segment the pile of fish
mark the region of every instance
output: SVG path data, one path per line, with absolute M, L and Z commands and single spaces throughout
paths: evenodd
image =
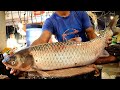
M 31 46 L 25 49 L 21 50 L 17 52 L 12 56 L 3 59 L 5 60 L 1 61 L 3 62 L 5 66 L 16 69 L 23 71 L 36 71 L 49 70 L 53 70 L 67 68 L 73 67 L 80 66 L 88 65 L 94 63 L 96 59 L 102 56 L 107 56 L 110 54 L 104 55 L 106 43 L 106 41 L 108 37 L 113 35 L 113 33 L 110 27 L 110 26 L 108 27 L 107 27 L 104 33 L 105 34 L 103 34 L 92 40 L 85 42 L 72 42 L 70 41 L 64 42 L 46 43 L 34 46 Z

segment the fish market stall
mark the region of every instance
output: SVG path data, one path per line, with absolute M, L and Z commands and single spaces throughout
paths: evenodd
M 26 29 L 24 31 L 23 28 L 18 27 L 17 33 L 18 32 L 19 32 L 21 39 L 16 41 L 16 42 L 21 45 L 17 47 L 14 44 L 15 48 L 9 48 L 11 43 L 5 48 L 1 51 L 0 58 L 1 62 L 0 63 L 2 67 L 0 67 L 1 75 L 0 74 L 0 79 L 117 79 L 120 75 L 119 68 L 120 70 L 120 42 L 119 38 L 120 34 L 114 35 L 117 33 L 115 32 L 120 33 L 120 28 L 116 26 L 117 22 L 119 18 L 117 14 L 114 18 L 115 19 L 110 20 L 109 24 L 104 23 L 106 25 L 104 29 L 100 30 L 98 27 L 97 18 L 98 20 L 97 14 L 91 13 L 93 12 L 88 12 L 88 14 L 92 17 L 96 35 L 97 33 L 97 38 L 91 40 L 86 42 L 82 42 L 73 40 L 67 40 L 64 42 L 59 42 L 55 39 L 56 37 L 51 38 L 48 43 L 44 43 L 37 45 L 31 46 L 32 42 L 38 38 L 42 33 L 42 24 L 36 20 L 36 24 L 31 15 L 31 20 L 27 20 L 32 22 L 28 24 L 24 16 L 24 24 L 26 25 Z M 10 70 L 6 70 L 5 67 L 8 67 L 16 70 L 21 72 L 17 75 L 15 76 L 11 74 L 10 76 Z M 106 47 L 106 42 L 109 36 L 110 38 L 112 35 L 112 43 Z M 42 15 L 38 15 L 42 18 L 45 13 Z M 103 57 L 107 59 L 100 58 Z M 72 38 L 75 39 L 79 39 L 77 38 Z M 21 20 L 21 24 L 23 23 Z M 12 32 L 13 36 L 14 32 Z M 14 27 L 16 26 L 15 24 Z M 20 32 L 23 31 L 25 32 Z

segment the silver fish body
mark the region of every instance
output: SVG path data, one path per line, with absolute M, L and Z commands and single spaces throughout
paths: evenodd
M 68 42 L 64 43 L 60 42 L 49 44 L 38 45 L 33 47 L 28 48 L 33 56 L 34 60 L 34 67 L 35 67 L 40 70 L 50 70 L 66 68 L 72 67 L 79 66 L 87 65 L 92 63 L 101 55 L 104 50 L 105 44 L 105 40 L 101 40 L 104 38 L 100 38 L 96 39 L 92 40 L 94 41 L 84 42 Z
M 17 52 L 15 55 L 11 56 L 10 59 L 7 60 L 7 64 L 5 64 L 6 66 L 17 69 L 24 71 L 44 70 L 50 70 L 66 68 L 80 66 L 87 65 L 92 63 L 95 62 L 96 59 L 101 56 L 104 51 L 104 50 L 106 43 L 106 39 L 107 38 L 102 36 L 87 42 L 73 42 L 71 41 L 65 42 L 47 43 L 34 46 L 32 46 L 30 47 Z M 15 63 L 12 62 L 14 61 Z M 106 35 L 108 35 L 107 33 Z

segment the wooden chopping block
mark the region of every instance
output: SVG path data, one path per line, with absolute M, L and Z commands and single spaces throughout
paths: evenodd
M 35 72 L 30 72 L 28 73 L 28 77 L 31 76 L 29 77 L 34 76 L 34 77 L 37 76 L 35 77 L 49 78 L 64 78 L 68 77 L 66 78 L 71 77 L 84 74 L 89 73 L 96 70 L 95 69 L 95 68 L 90 65 L 88 66 L 78 67 L 63 69 L 48 71 L 37 71 L 37 73 Z

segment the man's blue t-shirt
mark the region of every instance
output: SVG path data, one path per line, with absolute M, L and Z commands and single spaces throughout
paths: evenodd
M 50 31 L 53 35 L 54 34 L 59 42 L 63 42 L 64 40 L 68 40 L 72 38 L 79 37 L 81 37 L 82 41 L 84 42 L 89 40 L 86 35 L 85 30 L 86 29 L 91 26 L 92 26 L 90 19 L 88 15 L 85 11 L 70 11 L 70 15 L 66 17 L 62 17 L 58 15 L 55 13 L 53 13 L 50 17 L 49 19 L 48 17 L 44 23 L 43 28 L 42 26 L 43 31 L 46 30 Z

